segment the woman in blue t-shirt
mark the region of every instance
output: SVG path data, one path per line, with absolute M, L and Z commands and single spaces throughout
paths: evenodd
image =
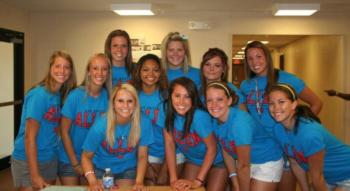
M 178 32 L 170 32 L 163 40 L 161 45 L 162 59 L 163 68 L 166 70 L 169 82 L 170 82 L 177 78 L 182 77 L 186 77 L 191 79 L 196 85 L 198 87 L 200 86 L 201 82 L 199 69 L 195 68 L 191 66 L 191 58 L 189 44 L 188 40 L 186 36 L 182 35 Z
M 126 83 L 124 84 L 116 85 L 110 99 L 107 114 L 97 119 L 89 131 L 83 145 L 82 161 L 82 166 L 85 176 L 88 181 L 91 190 L 103 190 L 101 182 L 97 180 L 102 178 L 105 169 L 110 168 L 117 185 L 125 186 L 123 185 L 132 186 L 136 190 L 146 190 L 143 183 L 147 165 L 147 153 L 148 147 L 153 141 L 153 134 L 151 121 L 141 113 L 136 89 L 131 85 Z
M 220 191 L 225 189 L 227 181 L 227 171 L 224 166 L 222 156 L 215 139 L 213 130 L 212 119 L 210 115 L 205 111 L 200 109 L 201 105 L 200 99 L 197 92 L 196 87 L 192 80 L 185 77 L 181 77 L 174 80 L 171 84 L 169 90 L 169 99 L 167 103 L 166 122 L 166 129 L 164 129 L 166 156 L 169 171 L 171 187 L 176 190 L 186 190 L 192 188 L 197 188 L 205 185 L 207 190 L 213 190 Z M 175 149 L 175 144 L 185 156 L 186 160 L 184 170 L 182 175 L 176 174 Z M 181 177 L 184 179 L 179 179 Z
M 20 129 L 15 141 L 11 162 L 11 167 L 14 185 L 20 190 L 40 190 L 50 184 L 55 184 L 57 176 L 57 153 L 58 129 L 61 116 L 61 107 L 63 102 L 68 94 L 76 85 L 76 76 L 72 58 L 68 53 L 61 51 L 55 51 L 51 56 L 49 62 L 49 69 L 44 79 L 37 85 L 28 91 L 25 97 L 22 110 Z
M 294 191 L 296 188 L 296 181 L 294 176 L 291 172 L 287 165 L 283 168 L 282 150 L 275 142 L 272 131 L 274 127 L 278 124 L 273 120 L 268 111 L 268 100 L 267 91 L 275 82 L 287 83 L 293 86 L 301 100 L 302 100 L 311 106 L 310 107 L 314 114 L 318 114 L 322 107 L 322 103 L 318 96 L 308 87 L 305 84 L 303 80 L 292 74 L 274 68 L 271 55 L 269 49 L 262 43 L 258 41 L 254 41 L 246 45 L 245 52 L 245 59 L 244 66 L 246 73 L 246 79 L 241 84 L 240 89 L 244 96 L 244 101 L 248 111 L 256 121 L 260 130 L 268 133 L 268 136 L 264 133 L 259 137 L 275 145 L 275 148 L 266 153 L 264 157 L 271 158 L 268 163 L 251 166 L 252 172 L 251 177 L 262 181 L 257 186 L 264 190 L 275 190 L 277 186 L 282 191 Z
M 298 105 L 298 95 L 292 86 L 280 83 L 272 86 L 269 92 L 269 110 L 272 116 L 277 122 L 284 126 L 275 126 L 274 131 L 275 135 L 279 143 L 288 157 L 291 161 L 292 171 L 300 165 L 304 170 L 310 173 L 312 185 L 314 190 L 350 190 L 350 147 L 340 141 L 323 126 L 317 116 L 311 110 L 308 106 L 302 105 Z M 304 177 L 296 177 L 302 181 Z
M 85 76 L 83 81 L 79 87 L 71 91 L 62 109 L 62 118 L 60 124 L 61 140 L 59 146 L 59 167 L 58 176 L 59 174 L 61 184 L 66 185 L 78 185 L 84 182 L 81 175 L 83 174 L 80 163 L 82 150 L 81 147 L 90 128 L 94 122 L 95 119 L 107 111 L 109 94 L 111 87 L 111 80 L 110 73 L 111 67 L 107 58 L 104 54 L 100 53 L 94 55 L 90 58 L 86 67 Z
M 233 84 L 228 82 L 228 73 L 229 69 L 228 62 L 228 58 L 225 52 L 222 50 L 218 48 L 211 48 L 206 52 L 204 53 L 200 67 L 201 75 L 201 86 L 197 89 L 199 89 L 199 94 L 201 98 L 202 103 L 205 104 L 205 97 L 206 87 L 208 83 L 213 82 L 226 82 L 229 87 L 238 97 L 238 104 L 235 105 L 236 108 L 240 107 L 244 109 L 245 109 L 245 105 L 243 103 L 243 95 L 237 87 Z
M 256 125 L 254 121 L 248 113 L 233 106 L 237 104 L 238 97 L 235 94 L 224 82 L 212 82 L 207 85 L 206 92 L 206 103 L 209 113 L 215 118 L 214 125 L 214 129 L 215 135 L 221 147 L 225 163 L 228 171 L 230 172 L 229 177 L 232 182 L 233 190 L 248 191 L 257 191 L 256 187 L 252 186 L 254 182 L 250 180 L 250 163 L 259 163 L 260 151 L 258 146 L 269 146 L 267 145 L 258 145 L 253 143 L 253 136 L 256 129 Z
M 132 60 L 131 41 L 129 35 L 126 31 L 118 29 L 113 31 L 109 33 L 105 42 L 104 49 L 107 56 L 112 66 L 112 83 L 113 87 L 121 83 L 130 82 L 135 67 L 136 67 Z
M 163 126 L 159 126 L 159 118 L 165 115 L 160 113 L 160 112 L 164 111 L 164 101 L 167 99 L 168 83 L 165 71 L 162 67 L 160 59 L 156 55 L 152 54 L 148 54 L 141 57 L 137 64 L 137 67 L 133 76 L 133 83 L 138 92 L 141 110 L 142 113 L 149 117 L 152 122 L 153 131 L 154 135 L 154 143 L 149 146 L 148 153 L 148 165 L 145 180 L 145 185 L 163 185 L 167 184 L 167 167 L 165 161 L 164 141 L 163 130 Z

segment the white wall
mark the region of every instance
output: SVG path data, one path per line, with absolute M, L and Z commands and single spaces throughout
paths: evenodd
M 180 15 L 169 17 L 164 16 L 148 17 L 120 17 L 111 12 L 35 12 L 30 14 L 29 22 L 24 17 L 23 19 L 30 27 L 30 47 L 25 49 L 30 56 L 30 60 L 26 64 L 26 90 L 31 84 L 40 80 L 46 72 L 48 59 L 53 50 L 58 49 L 64 49 L 71 53 L 75 62 L 78 74 L 79 82 L 82 78 L 83 74 L 83 69 L 89 56 L 93 53 L 103 51 L 104 40 L 109 32 L 119 28 L 128 31 L 132 38 L 144 37 L 148 43 L 159 43 L 166 34 L 171 31 L 178 31 L 183 33 L 189 37 L 193 62 L 193 66 L 199 66 L 200 60 L 203 53 L 210 47 L 220 47 L 230 56 L 232 37 L 233 34 L 285 34 L 316 35 L 331 34 L 344 35 L 344 60 L 343 73 L 338 74 L 339 79 L 343 82 L 336 85 L 343 91 L 350 92 L 350 78 L 344 74 L 350 73 L 349 61 L 350 45 L 350 21 L 348 17 L 334 14 L 326 17 L 315 16 L 309 17 L 274 17 L 269 14 L 263 16 L 252 13 L 248 14 L 224 14 L 210 13 L 201 15 L 197 14 Z M 192 31 L 188 29 L 188 20 L 204 20 L 212 22 L 212 29 L 208 30 Z M 343 120 L 346 126 L 350 126 L 350 109 L 345 109 L 345 115 Z M 347 130 L 345 138 L 350 143 L 350 130 Z M 320 83 L 327 79 L 321 79 Z M 12 16 L 5 15 L 7 18 Z

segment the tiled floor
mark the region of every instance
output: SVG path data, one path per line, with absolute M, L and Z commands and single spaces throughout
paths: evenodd
M 11 170 L 12 169 L 8 168 L 6 169 L 5 169 L 1 171 L 0 172 L 0 191 L 15 191 L 15 189 L 13 185 L 12 179 Z

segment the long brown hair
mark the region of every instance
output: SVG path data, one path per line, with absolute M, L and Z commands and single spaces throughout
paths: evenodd
M 222 50 L 218 48 L 210 48 L 207 52 L 206 51 L 202 57 L 201 66 L 200 64 L 201 78 L 201 85 L 200 94 L 204 94 L 206 93 L 207 81 L 204 75 L 203 66 L 204 68 L 205 63 L 209 61 L 211 59 L 217 56 L 218 57 L 219 57 L 223 66 L 223 73 L 221 76 L 220 81 L 226 82 L 227 84 L 228 78 L 228 72 L 229 68 L 228 63 L 228 58 L 225 52 Z
M 49 60 L 49 69 L 47 73 L 43 79 L 36 85 L 34 86 L 40 85 L 44 85 L 49 92 L 54 93 L 55 93 L 53 89 L 54 89 L 55 80 L 52 77 L 50 73 L 51 67 L 52 67 L 54 63 L 56 58 L 60 57 L 63 58 L 69 62 L 70 64 L 71 73 L 69 77 L 59 90 L 61 95 L 61 104 L 63 104 L 69 92 L 76 87 L 77 84 L 76 75 L 75 69 L 72 57 L 69 54 L 62 50 L 56 50 L 58 51 L 54 51 Z
M 295 118 L 294 133 L 297 133 L 300 121 L 300 118 L 304 118 L 311 121 L 315 121 L 319 123 L 321 123 L 320 119 L 312 112 L 309 106 L 302 104 L 298 104 L 295 110 L 295 113 L 293 117 Z M 297 94 L 295 90 L 291 85 L 283 83 L 277 83 L 273 85 L 272 85 L 268 92 L 268 95 L 275 91 L 279 91 L 285 94 L 287 98 L 288 99 L 293 102 L 298 100 L 298 98 Z
M 258 41 L 253 41 L 247 45 L 244 51 L 245 53 L 244 69 L 245 71 L 246 79 L 248 79 L 248 80 L 253 78 L 257 75 L 250 69 L 249 65 L 247 55 L 249 49 L 253 48 L 257 48 L 262 50 L 264 54 L 266 59 L 267 69 L 267 85 L 265 89 L 266 90 L 267 90 L 272 87 L 272 85 L 276 83 L 278 80 L 278 70 L 274 68 L 273 62 L 270 51 L 269 51 L 268 47 L 263 44 L 262 42 Z
M 132 56 L 131 41 L 129 35 L 126 31 L 118 29 L 111 32 L 109 34 L 106 39 L 104 49 L 105 49 L 105 53 L 109 59 L 111 64 L 113 65 L 112 59 L 111 48 L 111 43 L 113 38 L 119 36 L 123 37 L 126 39 L 128 48 L 128 53 L 125 59 L 125 66 L 129 75 L 132 76 L 132 74 L 135 68 L 134 64 L 132 61 Z

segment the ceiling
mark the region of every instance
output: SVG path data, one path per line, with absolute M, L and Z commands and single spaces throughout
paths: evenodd
M 243 51 L 242 48 L 245 47 L 248 41 L 258 40 L 261 41 L 268 41 L 268 42 L 267 46 L 272 49 L 278 49 L 287 45 L 295 41 L 305 37 L 307 35 L 233 35 L 232 38 L 232 53 L 233 55 L 237 54 L 238 51 Z
M 207 13 L 215 14 L 252 13 L 271 14 L 275 3 L 296 3 L 295 0 L 238 0 L 160 0 L 83 0 L 9 0 L 0 0 L 5 3 L 11 5 L 21 8 L 30 12 L 43 11 L 110 11 L 110 4 L 117 3 L 152 3 L 157 11 L 158 15 L 174 15 L 196 13 L 200 14 Z M 301 0 L 298 2 L 309 3 L 320 3 L 322 10 L 315 14 L 316 15 L 350 14 L 350 0 Z
M 214 17 L 218 14 L 222 20 L 223 13 L 225 16 L 236 14 L 244 14 L 265 15 L 272 16 L 272 12 L 275 3 L 296 3 L 295 0 L 210 0 L 128 0 L 0 0 L 2 2 L 16 7 L 22 9 L 31 13 L 36 12 L 65 12 L 69 11 L 80 12 L 111 12 L 110 5 L 114 3 L 152 3 L 153 8 L 156 10 L 156 16 L 180 16 L 195 15 L 198 17 Z M 305 36 L 297 35 L 237 35 L 233 37 L 233 45 L 232 50 L 233 54 L 245 46 L 248 40 L 267 40 L 270 42 L 267 46 L 274 48 L 278 48 L 290 43 Z M 299 0 L 299 2 L 308 3 L 320 3 L 320 11 L 313 15 L 313 17 L 318 17 L 320 20 L 330 16 L 335 17 L 340 15 L 350 19 L 350 0 Z

